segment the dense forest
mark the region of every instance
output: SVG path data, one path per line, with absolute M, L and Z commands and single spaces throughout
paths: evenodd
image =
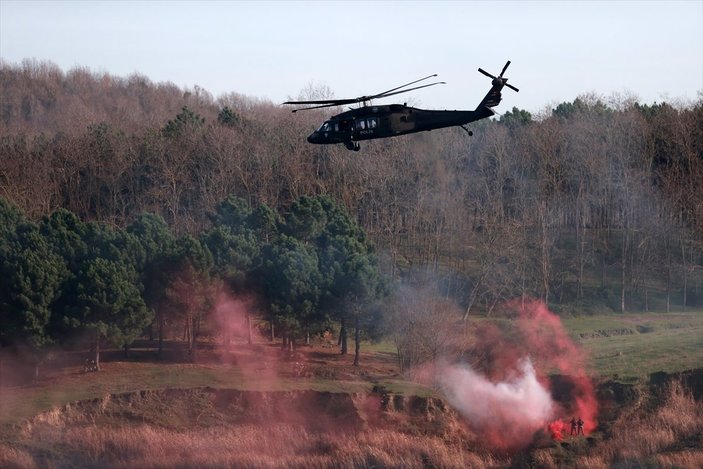
M 246 337 L 251 345 L 253 323 L 266 320 L 271 339 L 281 337 L 283 349 L 293 351 L 297 337 L 306 339 L 329 328 L 332 321 L 343 326 L 340 335 L 342 350 L 346 354 L 347 324 L 355 330 L 355 366 L 359 363 L 361 333 L 378 329 L 378 303 L 387 292 L 374 252 L 358 225 L 329 196 L 303 197 L 295 201 L 283 217 L 263 203 L 253 208 L 244 200 L 233 195 L 220 202 L 210 216 L 212 226 L 196 236 L 175 236 L 159 215 L 144 213 L 122 230 L 100 221 L 84 222 L 71 212 L 61 208 L 36 223 L 25 218 L 19 210 L 0 197 L 0 324 L 0 347 L 9 347 L 12 352 L 35 364 L 36 371 L 52 346 L 91 346 L 99 370 L 101 342 L 126 348 L 147 332 L 158 344 L 158 355 L 162 354 L 164 340 L 183 334 L 188 360 L 196 360 L 198 337 L 205 335 L 227 346 L 235 336 Z
M 166 258 L 201 257 L 215 277 L 231 281 L 235 292 L 256 277 L 258 290 L 267 288 L 261 272 L 267 258 L 271 268 L 293 251 L 318 258 L 315 269 L 323 268 L 324 238 L 335 229 L 315 224 L 307 203 L 326 213 L 350 214 L 353 221 L 343 223 L 356 248 L 392 282 L 432 283 L 434 293 L 457 304 L 465 318 L 472 314 L 494 314 L 506 300 L 538 298 L 563 315 L 608 311 L 665 311 L 703 306 L 703 100 L 675 105 L 586 95 L 550 108 L 537 117 L 515 107 L 498 118 L 475 124 L 472 138 L 459 128 L 367 142 L 360 152 L 349 152 L 342 146 L 314 146 L 304 138 L 330 114 L 314 111 L 294 114 L 282 106 L 232 93 L 216 99 L 202 88 L 182 89 L 170 83 L 155 83 L 138 74 L 123 78 L 79 68 L 64 72 L 54 64 L 29 60 L 19 64 L 0 63 L 0 192 L 5 226 L 16 220 L 11 238 L 26 236 L 38 261 L 50 263 L 68 247 L 63 240 L 43 245 L 35 236 L 60 236 L 55 224 L 81 226 L 83 241 L 95 237 L 92 251 L 117 236 L 125 243 L 147 216 L 175 241 Z M 214 243 L 219 229 L 231 236 L 256 239 L 256 252 L 266 252 L 241 280 L 232 281 Z M 315 302 L 289 291 L 287 299 L 268 297 L 267 312 L 296 311 L 296 328 L 324 304 L 322 290 L 331 291 L 330 270 L 316 284 Z M 94 262 L 109 254 L 83 254 L 82 262 L 92 261 L 89 272 L 78 267 L 69 275 L 117 275 L 114 266 Z M 156 322 L 152 307 L 130 304 L 132 294 L 124 292 L 125 309 L 146 312 L 133 322 L 134 330 Z M 4 276 L 21 271 L 19 257 L 31 255 L 6 249 L 2 259 Z M 142 266 L 124 274 L 138 290 L 154 279 L 143 278 L 145 259 L 120 264 Z M 262 233 L 251 214 L 266 212 L 277 235 Z M 246 245 L 234 243 L 226 251 L 231 263 L 251 255 Z M 224 223 L 220 214 L 228 202 L 247 215 Z M 306 89 L 299 97 L 317 99 L 325 90 Z M 55 288 L 48 277 L 35 290 Z M 93 301 L 73 290 L 73 301 Z M 369 266 L 356 270 L 373 277 Z M 295 221 L 301 209 L 308 219 Z M 120 247 L 121 256 L 136 255 Z

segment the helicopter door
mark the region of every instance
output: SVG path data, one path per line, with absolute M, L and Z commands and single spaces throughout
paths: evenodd
M 352 139 L 352 130 L 353 121 L 348 119 L 343 119 L 336 123 L 335 124 L 335 131 L 342 135 L 339 136 L 347 141 Z

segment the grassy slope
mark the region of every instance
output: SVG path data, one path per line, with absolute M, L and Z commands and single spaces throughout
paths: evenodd
M 589 354 L 589 360 L 593 374 L 604 377 L 610 377 L 625 381 L 633 381 L 645 378 L 650 374 L 659 371 L 674 372 L 703 367 L 703 312 L 692 313 L 646 314 L 629 314 L 573 318 L 564 320 L 565 325 L 575 339 Z M 626 335 L 617 335 L 623 329 L 633 332 Z

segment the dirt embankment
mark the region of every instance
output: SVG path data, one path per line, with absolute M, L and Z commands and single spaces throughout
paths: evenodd
M 205 388 L 151 390 L 121 394 L 111 394 L 101 398 L 70 403 L 35 416 L 23 425 L 23 432 L 27 434 L 42 427 L 62 427 L 76 425 L 113 425 L 147 424 L 170 429 L 224 425 L 297 425 L 316 432 L 355 432 L 372 427 L 391 427 L 414 433 L 445 434 L 449 429 L 466 431 L 457 413 L 440 398 L 402 395 L 389 392 L 378 386 L 369 394 L 351 394 L 307 390 L 266 392 Z M 675 374 L 654 373 L 646 390 L 632 385 L 609 381 L 597 385 L 597 394 L 601 409 L 600 423 L 615 419 L 619 410 L 632 404 L 644 392 L 655 397 L 673 381 L 679 382 L 699 401 L 703 400 L 703 368 Z M 573 393 L 573 384 L 559 374 L 549 379 L 553 397 L 559 404 L 567 404 Z
M 198 426 L 205 427 L 221 425 L 298 425 L 315 432 L 357 432 L 368 427 L 401 426 L 405 429 L 423 433 L 443 428 L 460 426 L 456 413 L 440 399 L 431 397 L 405 396 L 379 391 L 369 394 L 353 394 L 311 391 L 287 391 L 265 392 L 207 388 L 154 390 L 120 394 L 112 394 L 101 398 L 71 403 L 38 415 L 24 424 L 23 432 L 28 435 L 45 427 L 57 427 L 89 425 L 126 425 L 138 423 L 174 429 Z

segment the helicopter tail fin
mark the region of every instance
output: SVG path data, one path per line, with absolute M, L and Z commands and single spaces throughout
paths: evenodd
M 477 107 L 475 111 L 490 111 L 491 115 L 495 114 L 494 113 L 491 108 L 495 107 L 501 102 L 502 98 L 501 89 L 502 89 L 502 85 L 495 86 L 495 84 L 489 91 L 484 98 Z
M 476 111 L 489 112 L 491 116 L 496 113 L 491 108 L 495 107 L 501 102 L 502 98 L 501 90 L 506 86 L 516 92 L 520 91 L 517 88 L 507 83 L 508 79 L 502 77 L 511 62 L 507 61 L 501 72 L 497 77 L 479 68 L 478 71 L 492 79 L 492 87 L 481 102 L 476 109 Z

